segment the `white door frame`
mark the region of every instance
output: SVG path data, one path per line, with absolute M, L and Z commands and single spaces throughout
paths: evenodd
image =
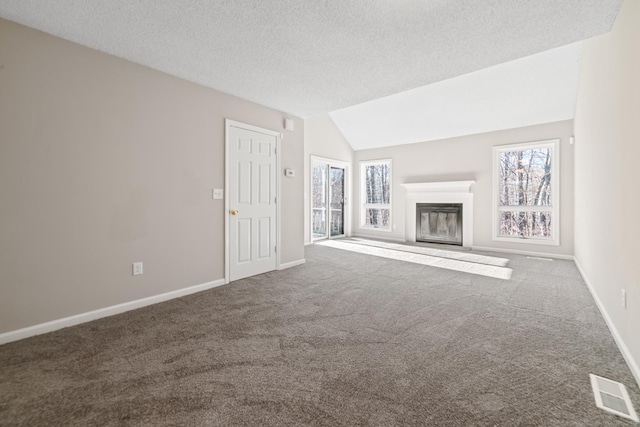
M 276 269 L 280 269 L 281 249 L 280 219 L 281 217 L 281 177 L 280 171 L 281 147 L 282 133 L 229 119 L 225 119 L 225 195 L 224 199 L 225 203 L 224 227 L 225 241 L 225 254 L 224 258 L 225 270 L 224 280 L 227 285 L 230 280 L 230 239 L 229 234 L 230 216 L 229 193 L 229 164 L 230 142 L 229 138 L 231 126 L 253 131 L 268 134 L 276 137 L 276 216 Z
M 351 163 L 344 161 L 318 156 L 314 155 L 310 155 L 309 178 L 309 194 L 307 206 L 308 227 L 312 228 L 313 214 L 312 197 L 313 199 L 313 165 L 314 161 L 328 164 L 329 166 L 344 168 L 345 172 L 343 212 L 344 230 L 344 236 L 349 238 L 352 234 L 351 229 Z M 309 231 L 309 242 L 312 243 L 314 242 L 312 229 Z M 342 236 L 331 237 L 329 228 L 326 239 L 337 238 Z M 317 241 L 323 239 L 314 239 Z

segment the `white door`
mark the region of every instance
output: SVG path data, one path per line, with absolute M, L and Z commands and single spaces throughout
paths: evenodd
M 228 241 L 229 277 L 230 281 L 274 270 L 277 266 L 276 249 L 277 223 L 276 193 L 277 185 L 277 154 L 278 133 L 227 120 L 228 184 L 228 220 L 229 237 Z

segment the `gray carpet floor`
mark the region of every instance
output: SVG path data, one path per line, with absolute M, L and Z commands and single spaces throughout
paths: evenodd
M 588 377 L 589 372 L 625 383 L 637 411 L 640 407 L 640 392 L 573 262 L 533 260 L 523 256 L 494 254 L 509 259 L 508 267 L 513 270 L 511 279 L 505 280 L 314 245 L 306 248 L 306 264 L 283 271 L 276 271 L 182 298 L 0 346 L 0 425 L 5 426 L 130 426 L 200 425 L 205 426 L 259 425 L 264 426 L 311 425 L 342 426 L 608 426 L 638 425 L 596 408 Z

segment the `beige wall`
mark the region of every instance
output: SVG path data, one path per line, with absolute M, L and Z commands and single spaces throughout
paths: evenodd
M 353 159 L 353 150 L 333 121 L 330 116 L 327 114 L 311 118 L 305 120 L 304 143 L 305 150 L 304 159 L 305 164 L 304 173 L 305 205 L 304 229 L 305 243 L 311 242 L 310 216 L 311 208 L 311 198 L 309 194 L 310 190 L 310 160 L 311 156 L 316 156 L 328 158 L 345 162 L 352 163 Z M 347 200 L 347 209 L 350 202 Z
M 211 199 L 211 189 L 224 187 L 224 118 L 228 118 L 281 132 L 284 114 L 42 33 L 5 20 L 0 20 L 0 333 L 223 278 L 224 274 L 224 201 Z M 303 234 L 303 176 L 282 179 L 282 263 L 304 259 Z M 303 120 L 295 119 L 295 132 L 285 132 L 281 154 L 282 166 L 303 170 Z M 144 276 L 131 277 L 131 262 L 144 261 Z
M 575 191 L 575 250 L 576 260 L 627 349 L 627 358 L 640 384 L 640 342 L 640 261 L 638 215 L 640 211 L 640 176 L 637 171 L 640 157 L 640 24 L 640 2 L 636 0 L 625 0 L 612 32 L 584 43 L 575 125 L 576 186 Z M 621 306 L 621 289 L 627 289 L 627 309 Z
M 381 238 L 405 240 L 405 193 L 401 183 L 440 181 L 475 180 L 471 188 L 474 198 L 473 245 L 509 250 L 535 252 L 569 256 L 573 255 L 573 149 L 569 142 L 569 138 L 572 134 L 572 121 L 559 122 L 430 142 L 426 142 L 376 149 L 356 151 L 354 167 L 354 190 L 353 199 L 356 203 L 353 222 L 353 229 L 356 234 Z M 552 246 L 520 243 L 498 242 L 492 240 L 492 146 L 542 140 L 561 138 L 560 151 L 561 162 L 560 169 L 560 222 L 561 229 L 560 246 Z M 390 232 L 359 229 L 359 161 L 392 158 L 392 219 L 395 229 Z

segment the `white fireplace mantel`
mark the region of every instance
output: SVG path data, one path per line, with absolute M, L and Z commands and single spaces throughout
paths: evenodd
M 462 239 L 463 247 L 471 247 L 473 244 L 473 193 L 470 192 L 470 186 L 476 181 L 469 181 L 428 182 L 414 183 L 399 184 L 406 189 L 406 203 L 405 240 L 409 242 L 416 242 L 416 205 L 420 203 L 462 203 L 462 220 L 463 232 Z
M 409 183 L 399 184 L 403 187 L 407 189 L 407 193 L 424 192 L 452 192 L 459 193 L 457 192 L 470 193 L 470 187 L 475 181 L 471 181 L 460 181 L 438 182 L 431 182 Z

